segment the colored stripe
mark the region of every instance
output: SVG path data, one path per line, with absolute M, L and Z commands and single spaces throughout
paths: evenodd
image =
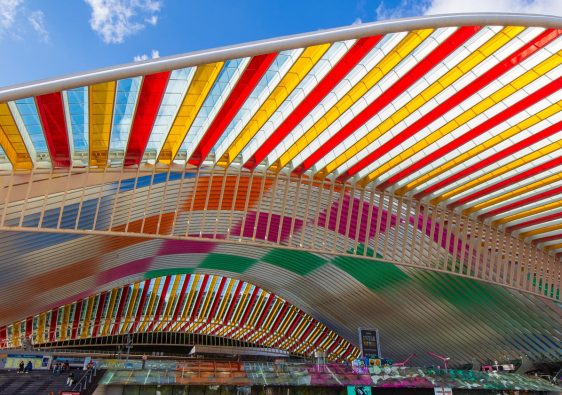
M 124 159 L 124 166 L 134 165 L 138 165 L 141 161 L 153 127 L 171 72 L 170 71 L 148 75 L 143 78 L 133 122 Z
M 265 124 L 303 79 L 310 71 L 330 46 L 329 44 L 320 45 L 306 48 L 274 89 L 266 100 L 256 112 L 241 132 L 233 141 L 219 160 L 218 164 L 226 167 L 232 162 Z
M 146 301 L 146 297 L 152 280 L 145 280 L 143 284 L 143 289 L 136 313 L 132 328 L 131 328 L 130 332 L 135 332 L 137 327 L 139 326 L 141 317 L 143 312 L 143 308 Z
M 541 228 L 521 233 L 519 235 L 522 239 L 526 239 L 530 237 L 545 233 L 548 233 L 560 230 L 562 230 L 562 224 L 553 224 L 555 225 L 545 226 Z
M 0 144 L 4 152 L 14 169 L 30 169 L 34 166 L 31 158 L 23 139 L 19 131 L 14 118 L 7 103 L 0 103 Z
M 134 313 L 134 310 L 139 290 L 140 284 L 142 284 L 138 282 L 133 285 L 133 288 L 130 300 L 127 309 L 125 313 L 125 319 L 123 325 L 123 333 L 124 331 L 128 332 L 129 324 Z
M 111 331 L 112 336 L 113 335 L 121 333 L 120 328 L 121 321 L 123 314 L 123 310 L 124 310 L 127 299 L 130 289 L 128 286 L 122 288 L 122 291 L 120 300 L 115 319 L 115 322 Z
M 539 132 L 532 135 L 510 146 L 505 149 L 488 156 L 476 163 L 463 169 L 416 194 L 415 198 L 419 199 L 457 181 L 507 157 L 514 154 L 519 151 L 545 139 L 562 130 L 562 120 Z M 545 118 L 562 110 L 562 104 L 556 103 L 537 114 L 525 120 L 472 149 L 466 153 L 466 158 L 471 157 L 484 150 L 489 149 L 503 141 L 541 121 Z
M 562 192 L 562 186 L 539 193 L 536 193 L 531 196 L 497 208 L 486 213 L 478 216 L 478 218 L 482 220 L 496 216 L 507 211 L 508 211 L 545 199 L 549 197 L 556 196 Z M 562 175 L 559 174 L 555 176 L 562 179 Z
M 232 90 L 215 117 L 205 134 L 201 139 L 188 162 L 193 165 L 198 166 L 203 162 L 224 131 L 258 83 L 277 56 L 276 52 L 271 54 L 260 55 L 252 58 Z
M 553 183 L 562 179 L 562 173 L 558 173 L 550 176 L 516 189 L 510 192 L 475 205 L 464 212 L 467 214 L 471 214 L 484 209 L 491 206 L 502 202 L 538 189 L 545 186 Z M 499 212 L 503 212 L 503 210 Z
M 206 65 L 198 66 L 196 71 L 170 130 L 159 155 L 158 161 L 165 164 L 170 164 L 176 156 L 192 124 L 200 110 L 202 105 L 220 73 L 225 62 L 218 62 Z
M 51 318 L 49 326 L 49 331 L 48 338 L 50 342 L 53 342 L 55 338 L 55 333 L 57 325 L 58 311 L 58 309 L 53 309 L 51 313 Z
M 111 82 L 102 83 L 90 86 L 88 94 L 89 100 L 89 154 L 90 166 L 103 168 L 107 166 L 109 143 L 112 123 L 116 84 L 116 80 Z
M 186 290 L 190 280 L 191 275 L 187 274 L 184 279 L 184 282 L 180 291 L 178 301 L 175 308 L 173 315 L 171 319 L 167 324 L 164 330 L 164 331 L 168 331 L 176 322 L 179 315 L 182 310 L 181 310 L 186 294 Z
M 397 81 L 387 89 L 370 104 L 345 125 L 331 138 L 322 145 L 311 155 L 306 160 L 307 166 L 311 166 L 340 144 L 398 97 L 441 62 L 482 28 L 471 26 L 459 28 L 406 73 Z M 330 173 L 346 161 L 354 153 L 359 152 L 380 136 L 381 132 L 378 127 L 368 133 L 355 144 L 323 168 L 319 173 L 324 174 Z
M 72 325 L 71 338 L 74 339 L 78 336 L 77 335 L 78 326 L 80 322 L 81 314 L 83 306 L 85 299 L 83 299 L 75 303 L 76 307 L 75 310 L 73 323 Z
M 109 334 L 109 330 L 111 326 L 111 322 L 113 314 L 113 312 L 116 302 L 119 291 L 119 289 L 115 289 L 111 291 L 110 296 L 108 308 L 103 318 L 104 319 L 104 323 L 102 333 L 103 337 Z
M 71 162 L 70 150 L 63 103 L 62 96 L 60 92 L 38 96 L 35 99 L 42 126 L 49 151 L 53 167 L 61 167 L 66 168 L 70 166 Z
M 493 225 L 498 226 L 530 216 L 554 209 L 562 207 L 562 199 L 554 202 L 546 204 L 542 206 L 533 208 L 519 213 L 513 214 L 497 220 L 493 221 Z
M 164 284 L 162 290 L 159 292 L 160 296 L 154 316 L 152 319 L 152 321 L 148 327 L 147 331 L 149 332 L 153 331 L 155 323 L 156 324 L 157 324 L 160 317 L 161 316 L 163 307 L 166 300 L 166 296 L 168 292 L 168 288 L 170 284 L 171 278 L 171 276 L 167 276 L 166 278 L 165 276 Z
M 485 121 L 479 125 L 448 143 L 438 148 L 411 165 L 405 168 L 381 184 L 379 188 L 384 189 L 416 171 L 421 169 L 451 151 L 461 146 L 492 128 L 507 120 L 558 90 L 562 79 L 560 77 Z M 451 133 L 460 125 L 466 123 L 470 120 L 545 74 L 559 64 L 555 58 L 562 60 L 562 55 L 555 55 L 539 65 L 520 76 L 510 84 L 505 86 L 454 119 L 441 128 L 433 132 L 419 144 L 425 147 L 437 141 L 445 135 Z M 416 152 L 420 152 L 420 148 L 415 144 L 411 149 Z M 372 180 L 370 176 L 363 179 L 365 181 Z M 448 197 L 455 193 L 448 193 Z
M 451 209 L 458 207 L 478 198 L 489 195 L 493 192 L 509 186 L 514 185 L 518 182 L 524 180 L 529 179 L 533 176 L 547 171 L 560 165 L 560 160 L 558 156 L 548 161 L 528 170 L 518 173 L 513 176 L 488 186 L 485 188 L 468 195 L 446 206 Z M 513 161 L 501 168 L 490 172 L 479 179 L 481 183 L 487 181 L 532 161 L 547 155 L 550 153 L 562 148 L 562 139 L 561 141 L 551 144 L 537 151 L 531 153 Z M 471 187 L 472 186 L 476 179 L 470 182 Z
M 430 36 L 433 30 L 428 29 L 410 32 L 374 67 L 342 98 L 333 106 L 310 128 L 306 131 L 305 135 L 313 137 L 318 136 L 322 133 L 345 112 L 350 108 L 373 87 L 381 80 L 405 57 L 418 47 L 426 38 Z M 311 167 L 314 163 L 307 158 L 303 163 L 296 171 L 300 173 Z
M 215 296 L 215 300 L 213 304 L 210 312 L 206 320 L 207 324 L 208 323 L 212 320 L 214 321 L 216 312 L 220 302 L 222 301 L 224 304 L 224 298 L 223 300 L 221 296 L 225 285 L 227 280 L 224 276 L 220 282 L 217 292 Z
M 359 39 L 349 50 L 311 91 L 306 97 L 289 115 L 277 129 L 282 137 L 284 132 L 287 134 L 297 126 L 342 80 L 376 45 L 382 38 L 382 36 L 373 36 Z M 277 161 L 270 166 L 270 170 L 279 171 L 284 167 L 317 136 L 313 133 L 317 130 L 313 128 L 303 135 L 285 152 L 280 157 Z M 281 141 L 286 137 L 286 136 L 277 140 Z
M 374 160 L 382 157 L 440 117 L 496 79 L 549 43 L 560 35 L 557 31 L 550 30 L 540 35 L 531 42 L 525 45 L 503 60 L 472 82 L 460 90 L 392 138 L 373 151 L 350 168 L 346 173 L 346 177 L 351 177 L 366 167 Z M 524 29 L 520 27 L 506 27 L 501 31 L 464 59 L 457 65 L 441 77 L 393 115 L 391 119 L 386 120 L 378 127 L 380 135 L 384 134 L 394 126 L 409 116 L 460 78 L 489 57 L 517 36 Z M 380 168 L 370 174 L 368 178 L 371 181 L 402 161 L 397 158 L 393 158 Z
M 562 219 L 562 212 L 559 212 L 545 216 L 539 217 L 535 219 L 522 222 L 518 224 L 513 225 L 506 228 L 506 232 L 511 233 L 518 230 L 548 222 Z

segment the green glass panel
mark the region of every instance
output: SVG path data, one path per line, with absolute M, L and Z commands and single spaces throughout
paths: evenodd
M 324 259 L 316 255 L 307 252 L 284 249 L 273 249 L 262 258 L 261 261 L 275 265 L 301 275 L 305 275 L 313 271 L 327 262 Z
M 219 254 L 209 254 L 198 267 L 199 268 L 220 270 L 233 272 L 238 273 L 242 273 L 249 269 L 252 265 L 256 263 L 255 259 L 233 255 Z

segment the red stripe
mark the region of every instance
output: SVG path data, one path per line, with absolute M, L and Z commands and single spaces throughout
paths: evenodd
M 467 40 L 482 28 L 475 26 L 468 26 L 459 28 L 422 60 L 418 63 L 390 87 L 343 127 L 331 138 L 323 144 L 298 167 L 297 172 L 301 174 L 310 168 L 338 145 L 341 143 L 404 92 L 417 81 L 424 76 L 432 69 L 463 44 Z
M 150 280 L 145 280 L 143 285 L 143 289 L 137 310 L 133 324 L 130 331 L 131 333 L 135 333 L 136 329 L 139 324 L 146 300 L 148 289 L 150 285 Z
M 50 342 L 53 342 L 55 338 L 55 333 L 57 324 L 58 312 L 58 308 L 56 309 L 51 310 L 51 319 L 49 327 L 49 331 L 48 338 Z
M 33 327 L 32 322 L 33 324 L 33 317 L 29 317 L 26 319 L 25 328 L 25 335 L 28 339 L 29 338 L 32 336 L 32 331 Z
M 147 145 L 166 87 L 171 71 L 144 76 L 139 94 L 134 118 L 125 155 L 124 166 L 139 165 Z
M 71 336 L 72 339 L 76 339 L 77 333 L 78 325 L 80 321 L 80 317 L 84 301 L 84 298 L 76 303 L 76 308 L 72 327 Z
M 522 207 L 528 204 L 542 200 L 552 196 L 556 196 L 557 194 L 562 193 L 562 186 L 542 192 L 521 200 L 519 200 L 507 205 L 499 207 L 489 212 L 479 215 L 477 219 L 484 219 L 489 218 L 504 212 L 511 210 L 515 208 Z
M 62 94 L 59 92 L 38 96 L 35 99 L 43 130 L 53 166 L 58 167 L 68 168 L 71 162 L 69 140 L 66 125 L 64 108 Z
M 190 321 L 194 320 L 197 316 L 199 307 L 204 294 L 206 289 L 207 284 L 209 280 L 209 276 L 205 275 L 203 279 L 202 283 L 198 291 L 198 293 L 194 307 L 189 317 L 188 321 Z
M 243 283 L 239 282 L 237 287 L 235 291 L 232 296 L 232 300 L 224 320 L 222 321 L 226 324 L 230 323 L 230 318 L 239 299 L 241 295 L 240 296 L 240 291 Z
M 556 241 L 562 239 L 562 234 L 557 234 L 555 235 L 547 236 L 539 238 L 532 240 L 532 243 L 536 245 L 537 244 L 543 243 L 545 242 Z
M 250 299 L 246 305 L 244 313 L 239 322 L 239 326 L 244 326 L 245 323 L 249 314 L 250 313 L 255 302 L 258 291 L 258 287 L 254 287 L 254 289 L 250 297 Z
M 151 332 L 153 330 L 154 326 L 157 322 L 162 312 L 163 306 L 166 298 L 165 298 L 168 290 L 171 279 L 171 276 L 167 276 L 165 279 L 164 284 L 162 290 L 155 314 L 151 323 L 148 327 L 148 332 Z
M 181 311 L 181 308 L 186 295 L 186 290 L 188 285 L 191 278 L 191 275 L 187 274 L 184 280 L 184 282 L 181 289 L 179 298 L 174 311 L 173 316 L 169 323 L 165 327 L 164 331 L 168 331 L 170 326 L 174 323 L 175 323 Z
M 269 332 L 270 333 L 276 332 L 279 325 L 282 319 L 284 319 L 288 308 L 291 307 L 288 302 L 285 301 L 282 309 L 275 320 Z
M 2 326 L 1 328 L 0 326 L 0 347 L 6 347 L 7 345 L 7 328 L 6 326 Z
M 188 162 L 193 165 L 198 166 L 203 162 L 224 131 L 256 86 L 277 56 L 277 52 L 253 57 L 246 68 L 215 117 L 205 134 L 201 139 L 197 147 L 190 158 Z
M 214 301 L 210 312 L 207 318 L 206 322 L 209 323 L 214 317 L 214 315 L 221 299 L 221 295 L 227 280 L 224 276 L 219 285 L 217 293 L 215 295 L 215 301 Z
M 245 163 L 245 167 L 252 169 L 256 167 L 302 120 L 307 115 L 322 101 L 325 97 L 374 47 L 377 43 L 381 40 L 382 36 L 375 36 L 359 39 L 318 84 L 294 110 L 289 115 L 248 161 Z
M 96 337 L 98 334 L 100 324 L 101 316 L 103 312 L 105 302 L 107 294 L 107 292 L 102 292 L 104 293 L 100 294 L 99 301 L 97 308 L 96 315 L 94 322 L 93 332 L 91 337 Z
M 268 298 L 268 300 L 266 303 L 266 305 L 260 314 L 258 321 L 255 326 L 261 329 L 261 326 L 264 320 L 268 315 L 270 313 L 270 309 L 271 305 L 275 299 L 275 295 L 271 293 Z
M 458 148 L 494 127 L 514 116 L 553 93 L 559 90 L 562 82 L 561 76 L 549 84 L 545 86 L 482 123 L 468 132 L 423 157 L 419 161 L 404 169 L 390 178 L 379 186 L 380 189 L 386 189 L 391 185 L 440 158 L 455 149 Z
M 545 223 L 551 221 L 555 220 L 562 219 L 562 212 L 559 212 L 541 217 L 514 225 L 510 226 L 506 228 L 506 232 L 511 232 L 532 226 Z M 556 159 L 559 161 L 559 158 Z
M 447 207 L 452 209 L 462 205 L 468 202 L 491 193 L 492 192 L 514 184 L 522 180 L 526 180 L 535 175 L 560 165 L 560 158 L 557 157 L 536 167 L 517 174 L 509 178 L 466 196 L 459 200 L 450 204 Z
M 445 187 L 488 166 L 494 163 L 534 144 L 562 130 L 562 121 L 561 121 L 539 132 L 512 145 L 501 151 L 497 152 L 450 176 L 414 195 L 414 198 L 419 199 Z
M 116 316 L 115 323 L 112 329 L 111 334 L 114 335 L 118 332 L 121 321 L 126 300 L 130 290 L 129 286 L 125 286 L 122 290 L 121 297 L 118 309 Z
M 353 166 L 345 173 L 347 177 L 351 177 L 369 165 L 375 160 L 382 157 L 440 117 L 499 77 L 548 44 L 562 34 L 562 30 L 556 30 L 550 29 L 545 31 L 530 42 L 525 45 L 459 91 L 401 132 L 390 140 L 374 150 L 366 157 Z

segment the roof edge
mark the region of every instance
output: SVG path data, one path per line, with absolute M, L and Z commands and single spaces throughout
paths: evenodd
M 385 34 L 408 30 L 471 25 L 505 25 L 532 26 L 550 28 L 562 28 L 562 17 L 529 14 L 493 13 L 472 13 L 468 14 L 453 14 L 426 16 L 380 21 L 292 35 L 182 54 L 104 68 L 0 88 L 0 103 L 98 83 L 150 74 L 231 59 L 245 57 L 331 42 L 353 39 L 379 34 Z

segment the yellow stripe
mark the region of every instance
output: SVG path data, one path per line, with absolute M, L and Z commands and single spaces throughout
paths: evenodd
M 277 331 L 281 334 L 285 334 L 284 333 L 289 324 L 290 323 L 292 323 L 294 318 L 297 313 L 298 310 L 293 306 L 291 306 L 289 310 L 289 314 L 288 315 L 286 314 L 284 318 L 283 316 L 282 324 L 279 330 Z
M 247 325 L 249 327 L 253 327 L 258 313 L 261 309 L 265 300 L 265 294 L 267 294 L 263 291 L 262 290 L 258 296 L 252 312 L 249 318 Z
M 116 301 L 118 292 L 118 289 L 113 289 L 111 292 L 109 305 L 108 308 L 105 318 L 105 322 L 103 327 L 102 336 L 106 336 L 109 330 L 111 322 L 112 322 L 112 316 L 113 310 L 115 306 Z
M 399 44 L 392 50 L 352 88 L 310 128 L 285 152 L 271 168 L 273 170 L 280 170 L 321 134 L 338 118 L 362 97 L 386 75 L 393 68 L 406 56 L 412 51 L 434 31 L 430 29 L 411 32 L 403 38 Z
M 61 323 L 60 335 L 59 340 L 63 340 L 62 341 L 66 340 L 67 336 L 67 330 L 69 322 L 70 309 L 70 305 L 65 305 L 63 308 L 63 317 Z
M 36 337 L 36 341 L 39 343 L 44 343 L 45 341 L 45 335 L 44 330 L 45 332 L 46 313 L 41 313 L 38 318 L 37 332 Z
M 150 298 L 148 307 L 146 311 L 145 318 L 144 317 L 145 322 L 142 325 L 138 331 L 139 332 L 144 332 L 146 328 L 150 325 L 152 318 L 152 312 L 158 292 L 162 278 L 160 277 L 159 277 L 154 280 L 154 285 L 152 289 L 152 294 Z
M 550 176 L 505 194 L 489 200 L 478 204 L 464 211 L 467 214 L 471 214 L 493 205 L 509 199 L 526 193 L 552 183 L 558 181 L 562 179 L 562 173 L 557 173 L 557 174 Z
M 360 148 L 356 152 L 364 148 L 373 141 L 386 133 L 444 90 L 503 46 L 525 29 L 522 27 L 506 27 L 469 55 L 454 67 L 401 108 L 390 117 L 386 119 L 358 142 L 354 149 Z M 402 161 L 399 157 L 395 157 L 368 176 L 368 179 L 371 180 L 381 175 Z M 342 158 L 337 160 L 334 165 L 330 164 L 328 168 L 331 171 L 347 160 L 341 161 L 345 158 L 344 154 L 350 157 L 351 148 L 343 154 L 339 156 Z
M 80 338 L 84 338 L 88 336 L 89 334 L 89 327 L 95 299 L 95 296 L 90 296 L 87 300 L 87 310 L 82 328 L 80 335 Z
M 12 345 L 16 347 L 20 346 L 20 323 L 19 321 L 17 322 L 12 323 Z
M 559 140 L 540 149 L 532 152 L 499 168 L 486 173 L 479 178 L 469 181 L 450 191 L 445 193 L 431 201 L 432 203 L 437 204 L 452 197 L 492 179 L 512 170 L 542 157 L 561 148 L 562 148 L 562 140 Z
M 217 163 L 221 166 L 228 166 L 234 160 L 268 120 L 276 111 L 314 66 L 319 61 L 329 48 L 331 44 L 324 44 L 306 48 L 274 89 L 266 100 L 260 107 L 239 135 L 235 139 Z
M 411 182 L 396 191 L 399 196 L 406 193 L 433 178 L 438 176 L 451 169 L 485 151 L 490 149 L 495 146 L 540 122 L 554 114 L 562 111 L 562 104 L 559 102 L 554 104 L 526 119 L 496 136 L 489 139 L 483 143 L 463 153 L 446 163 L 432 170 L 426 174 Z
M 179 322 L 174 325 L 174 329 L 179 328 L 186 322 L 187 318 L 195 291 L 200 280 L 201 275 L 197 274 L 193 277 L 192 285 L 190 287 L 187 301 L 184 309 L 179 320 Z
M 271 322 L 274 318 L 278 312 L 282 305 L 282 302 L 278 299 L 276 298 L 273 303 L 272 308 L 271 308 L 264 326 L 263 324 L 263 326 L 265 330 L 269 330 Z
M 560 230 L 562 229 L 562 224 L 555 224 L 557 225 L 552 225 L 529 231 L 521 233 L 519 235 L 522 239 L 544 233 Z
M 562 207 L 562 200 L 554 202 L 522 212 L 497 220 L 492 223 L 495 226 L 501 225 L 527 217 L 533 215 L 554 209 Z
M 177 154 L 191 126 L 217 78 L 225 62 L 218 62 L 210 64 L 198 66 L 196 71 L 174 121 L 171 127 L 158 158 L 158 161 L 165 164 L 170 164 Z
M 553 250 L 561 249 L 562 247 L 562 243 L 558 244 L 551 245 L 544 247 L 544 249 L 548 251 Z
M 134 312 L 133 310 L 135 306 L 136 300 L 140 287 L 140 283 L 138 282 L 133 285 L 133 290 L 131 296 L 129 300 L 129 305 L 125 314 L 125 318 L 124 323 L 122 328 L 122 332 L 126 331 L 126 329 L 128 326 Z
M 7 103 L 0 103 L 0 144 L 14 169 L 31 169 L 33 164 L 26 146 L 18 129 L 16 123 Z
M 239 322 L 239 318 L 241 314 L 244 309 L 246 301 L 247 300 L 249 291 L 251 287 L 248 283 L 245 285 L 243 293 L 239 299 L 239 302 L 234 315 L 232 319 L 231 318 L 231 322 L 237 323 Z
M 225 293 L 225 297 L 221 300 L 219 308 L 219 312 L 216 316 L 216 322 L 222 322 L 222 320 L 223 314 L 227 304 L 228 304 L 228 299 L 231 294 L 232 289 L 234 282 L 234 280 L 229 280 L 228 279 L 229 283 L 227 287 L 227 291 Z
M 111 131 L 116 85 L 116 80 L 104 83 L 97 84 L 89 87 L 89 154 L 90 166 L 95 166 L 103 168 L 107 165 L 110 135 Z
M 214 298 L 213 297 L 213 292 L 215 288 L 217 280 L 217 277 L 212 276 L 211 283 L 205 296 L 205 299 L 202 307 L 199 311 L 198 318 L 199 316 L 200 320 L 205 320 L 206 316 L 206 312 L 210 303 Z M 204 292 L 204 290 L 201 291 Z
M 175 275 L 174 280 L 170 294 L 170 298 L 169 299 L 164 313 L 161 315 L 159 324 L 155 327 L 155 331 L 160 331 L 164 326 L 164 325 L 168 323 L 171 318 L 170 316 L 172 312 L 171 309 L 175 301 L 178 297 L 177 292 L 178 287 L 181 280 L 181 275 Z

